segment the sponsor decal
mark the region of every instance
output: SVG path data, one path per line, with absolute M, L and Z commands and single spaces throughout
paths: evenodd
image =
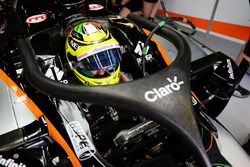
M 82 36 L 80 36 L 82 35 L 74 31 L 72 33 L 72 37 L 75 38 L 79 40 L 83 40 Z
M 168 95 L 173 93 L 175 91 L 179 91 L 181 87 L 179 86 L 185 83 L 183 82 L 185 81 L 179 81 L 178 83 L 177 78 L 177 76 L 174 76 L 173 82 L 170 78 L 166 78 L 166 79 L 169 83 L 159 88 L 154 88 L 151 90 L 145 92 L 144 97 L 147 101 L 152 102 L 154 102 L 158 100 L 159 99 L 163 98 L 164 96 L 168 96 Z
M 45 21 L 47 19 L 47 15 L 45 14 L 39 14 L 31 16 L 26 19 L 26 23 L 31 24 L 39 23 Z
M 80 48 L 81 46 L 72 39 L 70 39 L 69 42 L 70 45 L 73 50 L 76 50 Z
M 142 49 L 144 45 L 144 43 L 140 41 L 139 40 L 134 51 L 135 53 L 140 55 L 141 57 L 142 55 Z M 149 46 L 147 46 L 147 53 L 149 49 Z
M 79 122 L 75 121 L 73 121 L 66 125 L 66 129 L 68 133 L 72 144 L 76 154 L 79 159 L 80 160 L 82 161 L 90 158 L 94 155 L 96 151 L 93 145 L 89 139 L 85 132 L 81 126 Z
M 134 53 L 138 54 L 138 55 L 142 56 L 142 49 L 144 45 L 144 43 L 140 41 L 139 40 L 135 48 Z M 145 57 L 146 62 L 147 61 L 151 61 L 153 58 L 151 54 L 147 54 Z M 140 64 L 142 63 L 142 58 L 140 57 L 141 58 L 137 58 L 137 63 Z M 149 46 L 147 46 L 147 53 L 149 49 Z
M 14 161 L 16 160 L 9 158 L 7 159 L 2 157 L 4 156 L 0 155 L 0 166 L 9 167 L 26 167 L 26 165 L 21 162 L 19 163 Z
M 227 69 L 228 67 L 229 78 L 233 79 L 234 81 L 234 75 L 232 65 L 230 59 L 227 59 Z
M 145 56 L 145 60 L 147 61 L 151 61 L 153 58 L 151 54 L 149 54 Z M 138 64 L 142 64 L 142 58 L 137 58 L 137 62 Z
M 45 76 L 53 80 L 56 80 L 66 84 L 68 83 L 68 80 L 64 79 L 66 80 L 62 80 L 64 73 L 64 72 L 57 67 L 53 65 L 50 65 L 50 66 L 47 71 L 46 70 Z
M 130 135 L 134 133 L 144 129 L 144 127 L 145 127 L 153 122 L 154 121 L 150 121 L 146 122 L 147 123 L 140 125 L 142 126 L 137 127 L 134 129 L 128 132 L 128 135 Z
M 120 48 L 119 44 L 110 44 L 106 45 L 99 47 L 93 49 L 88 51 L 89 52 L 85 52 L 84 54 L 78 56 L 77 59 L 79 61 L 90 56 L 95 54 L 109 49 Z
M 195 106 L 197 104 L 197 100 L 192 96 L 191 97 L 192 101 L 192 105 Z
M 89 4 L 89 9 L 93 11 L 100 10 L 104 8 L 102 5 L 98 4 Z

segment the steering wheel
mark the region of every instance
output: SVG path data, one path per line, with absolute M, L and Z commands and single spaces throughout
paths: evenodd
M 155 33 L 169 41 L 177 48 L 178 53 L 174 62 L 169 66 L 147 77 L 129 82 L 115 85 L 88 87 L 79 85 L 65 84 L 50 79 L 43 75 L 38 68 L 31 45 L 27 39 L 18 39 L 17 44 L 23 62 L 24 72 L 28 81 L 39 91 L 50 96 L 71 101 L 81 101 L 90 103 L 116 107 L 127 110 L 143 115 L 161 125 L 168 128 L 180 138 L 192 152 L 195 158 L 200 165 L 204 167 L 208 167 L 211 166 L 200 137 L 197 126 L 192 106 L 190 93 L 191 91 L 189 77 L 191 54 L 190 48 L 184 38 L 176 32 L 170 29 L 164 27 Z M 138 16 L 133 15 L 129 15 L 128 19 L 143 28 L 151 30 L 156 26 L 156 24 Z

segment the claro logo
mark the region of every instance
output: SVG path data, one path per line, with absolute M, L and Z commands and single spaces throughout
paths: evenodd
M 178 83 L 177 79 L 177 75 L 176 77 L 175 75 L 173 80 L 169 79 L 171 78 L 166 78 L 167 82 L 168 81 L 170 82 L 162 87 L 158 88 L 153 88 L 153 89 L 146 92 L 145 92 L 144 96 L 146 100 L 150 102 L 154 102 L 158 99 L 161 99 L 163 97 L 173 93 L 175 91 L 179 91 L 180 89 L 180 85 L 181 85 L 185 82 L 183 81 L 179 81 Z

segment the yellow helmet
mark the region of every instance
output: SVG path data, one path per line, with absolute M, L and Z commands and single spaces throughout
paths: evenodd
M 94 22 L 83 22 L 73 26 L 67 35 L 65 47 L 66 49 L 66 57 L 72 70 L 75 75 L 83 84 L 88 85 L 104 85 L 115 84 L 119 82 L 120 67 L 121 55 L 120 46 L 116 39 L 112 37 L 108 29 L 104 28 L 103 26 L 98 23 Z M 96 71 L 99 70 L 105 70 L 105 73 L 102 75 L 96 75 L 91 71 Z

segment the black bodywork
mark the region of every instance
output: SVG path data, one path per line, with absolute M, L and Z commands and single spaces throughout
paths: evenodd
M 191 63 L 191 53 L 188 45 L 180 34 L 173 30 L 165 27 L 155 33 L 172 42 L 177 49 L 178 53 L 174 62 L 170 65 L 166 64 L 155 42 L 150 41 L 148 54 L 152 55 L 151 59 L 146 61 L 145 66 L 146 71 L 149 76 L 145 77 L 142 72 L 142 56 L 134 51 L 139 41 L 143 42 L 148 38 L 142 28 L 152 30 L 157 24 L 136 16 L 131 15 L 126 18 L 121 18 L 106 8 L 96 11 L 89 10 L 88 5 L 92 1 L 75 1 L 75 5 L 69 8 L 67 0 L 52 1 L 48 0 L 39 1 L 35 0 L 22 0 L 15 3 L 12 15 L 19 28 L 2 50 L 1 67 L 14 80 L 42 111 L 47 118 L 51 121 L 73 149 L 67 129 L 67 124 L 76 121 L 89 128 L 98 153 L 95 154 L 105 167 L 110 165 L 107 161 L 117 166 L 161 166 L 156 164 L 167 164 L 171 166 L 183 166 L 196 160 L 195 165 L 209 166 L 210 162 L 205 153 L 206 141 L 200 139 L 197 125 L 206 127 L 208 134 L 217 131 L 206 118 L 206 114 L 214 118 L 220 114 L 228 102 L 236 85 L 240 80 L 240 71 L 232 59 L 220 52 L 212 54 Z M 98 87 L 86 87 L 77 81 L 67 65 L 64 48 L 65 42 L 65 32 L 68 26 L 83 21 L 96 21 L 107 27 L 123 48 L 121 71 L 131 75 L 133 81 L 112 86 Z M 14 160 L 28 166 L 67 166 L 72 165 L 65 152 L 50 136 L 46 128 L 46 122 L 40 118 L 31 125 L 0 136 L 1 144 L 1 154 L 6 160 L 12 158 L 15 154 L 21 155 Z M 44 75 L 48 69 L 58 68 L 65 73 L 60 80 L 48 78 Z M 176 84 L 180 82 L 179 87 L 180 91 L 169 91 L 167 96 L 159 95 L 160 88 L 171 85 L 172 81 Z M 46 14 L 47 20 L 34 24 L 28 24 L 25 19 L 36 14 Z M 18 141 L 25 136 L 32 136 L 14 145 L 6 140 L 15 133 Z M 157 95 L 157 99 L 153 102 L 145 99 L 145 93 L 149 91 Z M 84 165 L 90 166 L 93 164 L 100 165 L 99 161 L 92 158 L 80 162 Z M 118 112 L 119 121 L 115 120 L 110 113 L 110 107 Z M 227 163 L 217 150 L 219 162 Z M 16 72 L 20 69 L 24 71 L 20 74 Z M 213 159 L 209 156 L 212 163 L 218 160 Z M 191 150 L 184 152 L 183 147 Z M 131 136 L 123 135 L 127 133 L 131 132 Z M 136 132 L 140 128 L 144 130 Z M 218 149 L 214 146 L 214 150 Z

